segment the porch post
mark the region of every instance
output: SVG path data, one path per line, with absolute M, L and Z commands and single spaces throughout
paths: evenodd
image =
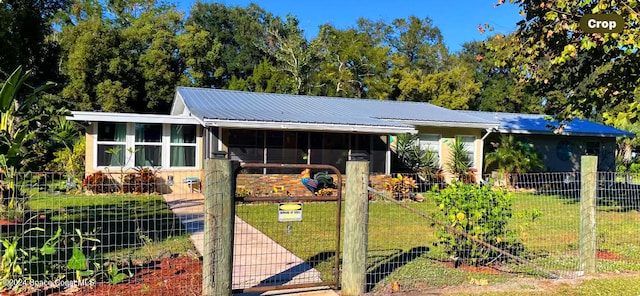
M 385 173 L 386 175 L 390 175 L 391 173 L 391 140 L 392 136 L 388 135 L 386 137 L 386 147 L 387 149 L 385 155 Z

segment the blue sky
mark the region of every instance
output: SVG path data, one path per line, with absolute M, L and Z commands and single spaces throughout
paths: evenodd
M 476 40 L 484 40 L 488 34 L 500 33 L 507 34 L 515 31 L 517 22 L 522 19 L 517 6 L 506 4 L 494 8 L 495 0 L 434 1 L 430 0 L 370 0 L 366 1 L 356 0 L 317 0 L 313 1 L 305 0 L 237 0 L 209 1 L 205 0 L 201 2 L 216 2 L 223 3 L 228 6 L 238 6 L 245 7 L 252 2 L 275 15 L 283 17 L 290 13 L 298 18 L 308 40 L 316 36 L 320 25 L 329 23 L 340 29 L 344 29 L 355 26 L 358 18 L 362 17 L 373 20 L 382 20 L 388 23 L 397 18 L 405 18 L 414 14 L 420 18 L 429 17 L 441 31 L 445 42 L 450 51 L 455 52 L 459 51 L 463 43 Z M 477 29 L 478 25 L 486 23 L 493 27 L 495 32 L 482 34 Z M 179 10 L 188 11 L 195 0 L 179 1 Z

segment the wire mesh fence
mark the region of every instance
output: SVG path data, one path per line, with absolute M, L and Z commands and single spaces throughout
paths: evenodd
M 199 178 L 199 172 L 156 172 L 144 171 L 127 176 L 100 173 L 90 174 L 83 180 L 68 178 L 64 173 L 20 173 L 8 178 L 6 173 L 0 181 L 0 192 L 2 196 L 0 207 L 0 233 L 2 261 L 0 288 L 2 294 L 12 291 L 29 294 L 66 295 L 137 295 L 143 293 L 185 295 L 200 295 L 202 270 L 198 254 L 190 237 L 189 232 L 197 232 L 197 214 L 193 212 L 174 213 L 173 208 L 184 207 L 195 200 L 188 185 L 181 182 L 192 176 Z
M 412 284 L 417 282 L 433 287 L 468 283 L 470 278 L 479 282 L 526 275 L 531 276 L 571 278 L 585 274 L 581 264 L 581 239 L 586 237 L 581 232 L 581 214 L 580 201 L 582 176 L 578 173 L 557 173 L 514 174 L 507 177 L 496 175 L 482 177 L 483 186 L 470 190 L 460 184 L 436 186 L 440 190 L 430 191 L 434 184 L 420 181 L 420 176 L 402 174 L 402 178 L 395 175 L 387 179 L 384 190 L 370 188 L 372 199 L 369 208 L 369 245 L 367 285 L 369 289 L 384 289 L 399 283 Z M 595 184 L 597 205 L 596 210 L 596 272 L 639 270 L 640 222 L 640 177 L 626 174 L 599 173 Z
M 280 289 L 309 286 L 330 285 L 336 280 L 336 260 L 339 234 L 338 221 L 340 205 L 337 201 L 340 193 L 335 190 L 319 190 L 313 193 L 301 183 L 300 169 L 280 169 L 279 174 L 264 175 L 251 170 L 244 170 L 237 176 L 233 269 L 233 289 L 237 291 L 249 291 L 275 288 Z M 333 175 L 335 183 L 339 181 Z

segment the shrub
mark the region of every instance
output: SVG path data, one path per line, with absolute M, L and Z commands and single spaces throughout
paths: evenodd
M 149 168 L 134 168 L 135 171 L 125 174 L 123 181 L 123 192 L 128 193 L 149 193 L 156 192 L 157 171 Z
M 507 224 L 512 215 L 512 198 L 504 191 L 494 191 L 490 187 L 473 184 L 466 184 L 459 182 L 455 182 L 434 196 L 440 210 L 437 219 L 481 241 L 514 252 L 516 234 L 506 229 Z M 438 232 L 439 244 L 443 246 L 446 253 L 467 264 L 476 265 L 484 265 L 497 256 L 497 252 L 466 237 L 453 233 L 441 226 Z
M 88 190 L 95 193 L 108 193 L 116 191 L 117 187 L 113 181 L 108 175 L 101 171 L 97 171 L 88 175 L 83 179 L 82 186 Z
M 460 137 L 456 137 L 455 142 L 452 142 L 445 140 L 445 142 L 450 148 L 450 159 L 446 166 L 449 172 L 458 180 L 462 181 L 466 183 L 471 183 L 467 181 L 471 172 L 471 166 L 473 162 L 468 152 L 465 144 Z
M 415 180 L 410 177 L 400 175 L 402 174 L 397 174 L 397 176 L 391 179 L 389 182 L 385 183 L 385 189 L 391 191 L 394 198 L 399 200 L 403 199 L 412 198 L 412 190 L 417 187 Z
M 397 150 L 398 156 L 403 165 L 415 172 L 420 174 L 421 177 L 425 179 L 435 177 L 442 172 L 439 163 L 438 152 L 430 149 L 424 149 L 420 146 L 420 142 L 417 135 L 404 134 L 402 135 L 398 135 L 397 140 Z

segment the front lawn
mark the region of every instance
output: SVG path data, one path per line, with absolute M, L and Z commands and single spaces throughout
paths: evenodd
M 38 214 L 41 218 L 32 223 L 32 227 L 41 227 L 54 231 L 59 225 L 67 233 L 74 233 L 74 229 L 79 229 L 84 233 L 95 236 L 100 242 L 101 253 L 130 248 L 137 248 L 150 243 L 162 241 L 167 238 L 181 236 L 185 233 L 180 223 L 166 204 L 161 196 L 147 195 L 122 195 L 118 194 L 106 195 L 70 195 L 46 194 L 31 198 L 27 201 L 26 206 L 32 214 Z
M 504 282 L 510 278 L 524 275 L 535 276 L 531 268 L 513 262 L 496 266 L 500 271 L 479 273 L 469 269 L 453 269 L 445 262 L 450 261 L 436 244 L 435 228 L 429 220 L 390 202 L 376 201 L 369 204 L 368 280 L 370 288 L 375 286 L 379 289 L 397 281 L 406 287 L 418 284 L 431 286 L 464 284 L 473 279 L 490 283 Z M 578 202 L 557 196 L 519 193 L 513 195 L 513 216 L 510 220 L 508 228 L 516 232 L 518 238 L 526 248 L 519 255 L 542 269 L 553 272 L 563 277 L 576 277 L 578 266 L 580 212 Z M 270 237 L 301 258 L 317 259 L 319 255 L 334 250 L 335 214 L 336 203 L 306 203 L 303 207 L 303 222 L 277 222 L 277 207 L 273 204 L 256 204 L 238 205 L 237 215 Z M 598 207 L 597 215 L 598 227 L 598 271 L 635 271 L 640 270 L 640 217 L 637 211 L 630 211 L 609 207 Z M 439 210 L 428 192 L 423 203 L 409 202 L 404 204 L 430 215 Z M 332 258 L 323 258 L 324 262 L 315 267 L 330 279 Z

